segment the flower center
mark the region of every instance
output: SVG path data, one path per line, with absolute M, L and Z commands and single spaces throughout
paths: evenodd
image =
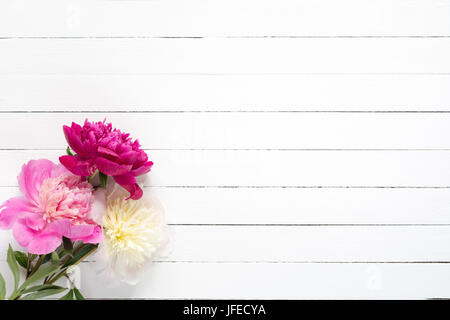
M 104 243 L 108 251 L 112 254 L 121 256 L 121 259 L 125 259 L 130 264 L 140 264 L 145 262 L 147 257 L 152 255 L 160 246 L 163 234 L 162 223 L 151 208 L 147 207 L 140 201 L 126 201 L 122 199 L 118 199 L 108 205 L 107 212 L 104 218 L 103 225 L 105 237 Z
M 41 186 L 39 193 L 40 203 L 39 203 L 44 219 L 48 223 L 62 219 L 70 219 L 73 224 L 83 223 L 90 209 L 92 196 L 92 186 L 86 182 L 82 182 L 80 177 L 70 174 L 63 174 L 63 175 L 53 178 L 46 179 Z

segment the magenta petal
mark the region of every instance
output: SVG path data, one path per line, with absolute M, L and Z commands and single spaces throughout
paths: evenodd
M 154 162 L 150 161 L 148 162 L 147 162 L 143 165 L 140 167 L 136 169 L 131 171 L 131 173 L 135 176 L 139 176 L 147 173 L 150 172 Z
M 111 150 L 100 146 L 97 150 L 98 154 L 105 158 L 112 160 L 116 160 L 116 161 L 120 159 L 119 155 L 113 151 Z
M 136 180 L 132 174 L 128 173 L 123 175 L 118 176 L 114 176 L 114 180 L 125 189 L 130 193 L 130 197 L 128 199 L 138 200 L 142 197 L 143 193 L 142 189 L 136 184 Z
M 84 151 L 84 147 L 82 142 L 81 141 L 79 136 L 72 128 L 67 126 L 63 126 L 63 129 L 66 140 L 72 150 L 73 150 L 78 154 L 82 156 L 88 156 L 88 154 Z M 80 126 L 80 130 L 81 132 L 81 128 Z
M 131 170 L 132 166 L 133 165 L 124 165 L 118 164 L 104 158 L 100 157 L 96 159 L 96 164 L 99 171 L 107 175 L 111 176 L 122 175 L 127 173 Z
M 80 157 L 76 156 L 64 155 L 59 158 L 59 160 L 64 167 L 65 167 L 71 172 L 76 175 L 85 177 L 90 176 L 95 172 L 95 167 L 92 166 L 89 161 L 81 159 Z
M 82 127 L 78 124 L 74 122 L 72 122 L 71 126 L 71 130 L 72 129 L 74 133 L 79 134 L 80 134 L 81 130 L 82 132 Z
M 120 158 L 123 163 L 129 163 L 127 164 L 133 163 L 134 165 L 138 159 L 139 153 L 133 150 L 128 150 L 130 151 L 126 151 L 120 154 Z
M 15 197 L 8 200 L 0 206 L 0 228 L 5 229 L 10 229 L 16 221 L 20 214 L 24 212 L 33 212 L 34 208 L 25 197 Z
M 114 180 L 120 185 L 122 186 L 127 185 L 132 185 L 136 184 L 136 181 L 135 177 L 130 173 L 128 173 L 126 174 L 114 176 Z
M 60 246 L 62 241 L 62 237 L 56 234 L 52 233 L 47 233 L 49 234 L 44 233 L 39 235 L 34 238 L 32 242 L 29 243 L 28 248 L 28 252 L 34 254 L 47 254 L 52 252 Z
M 141 188 L 140 188 L 138 184 L 133 184 L 135 185 L 122 185 L 122 187 L 126 189 L 130 194 L 130 198 L 129 196 L 126 200 L 132 199 L 133 200 L 138 200 L 143 196 L 143 192 Z
M 130 192 L 130 198 L 127 199 L 138 200 L 143 196 L 143 191 L 138 184 L 135 184 L 134 187 L 134 191 L 132 192 Z

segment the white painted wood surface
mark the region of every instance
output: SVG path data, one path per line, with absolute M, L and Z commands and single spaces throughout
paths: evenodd
M 149 267 L 141 284 L 107 289 L 97 284 L 89 262 L 82 264 L 82 290 L 90 298 L 269 298 L 276 299 L 435 298 L 450 297 L 450 108 L 450 2 L 439 0 L 320 0 L 251 0 L 43 1 L 5 0 L 0 6 L 0 200 L 18 194 L 16 178 L 23 161 L 46 157 L 55 160 L 66 148 L 61 125 L 85 119 L 107 119 L 139 139 L 155 164 L 144 189 L 162 198 L 176 238 L 172 256 Z M 13 240 L 7 231 L 0 234 L 0 272 L 9 277 L 4 260 L 7 242 Z
M 447 22 L 450 7 L 447 1 L 437 0 L 366 0 L 362 3 L 357 0 L 321 0 L 317 1 L 303 0 L 283 0 L 274 2 L 273 0 L 229 0 L 225 1 L 195 0 L 188 1 L 176 0 L 146 0 L 140 1 L 118 0 L 107 1 L 71 0 L 44 0 L 37 3 L 25 0 L 5 0 L 1 13 L 0 26 L 2 36 L 17 37 L 103 37 L 114 36 L 129 37 L 156 36 L 162 37 L 185 36 L 191 37 L 268 36 L 384 36 L 427 36 L 446 35 L 450 28 Z
M 0 43 L 1 57 L 10 63 L 0 65 L 1 74 L 84 75 L 133 75 L 164 74 L 179 75 L 202 74 L 208 75 L 263 74 L 353 74 L 357 75 L 370 73 L 381 74 L 450 74 L 450 63 L 448 59 L 450 45 L 446 38 L 267 38 L 205 38 L 201 39 L 177 38 L 137 39 L 133 38 L 97 39 L 88 38 L 76 39 L 6 39 Z

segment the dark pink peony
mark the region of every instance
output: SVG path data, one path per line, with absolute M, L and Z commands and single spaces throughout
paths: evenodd
M 76 123 L 72 123 L 71 127 L 64 126 L 64 131 L 66 139 L 69 145 L 77 154 L 73 156 L 67 155 L 59 157 L 60 162 L 70 171 L 76 175 L 88 177 L 94 174 L 97 169 L 104 174 L 113 177 L 115 181 L 129 192 L 131 199 L 136 200 L 142 197 L 143 192 L 136 182 L 135 177 L 148 173 L 151 169 L 153 162 L 149 161 L 146 153 L 141 149 L 138 140 L 132 141 L 128 134 L 112 128 L 112 124 L 103 122 L 89 122 L 87 119 L 82 127 Z

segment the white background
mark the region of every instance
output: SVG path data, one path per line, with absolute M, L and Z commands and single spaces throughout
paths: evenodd
M 0 197 L 2 201 L 18 193 L 16 178 L 22 163 L 34 158 L 57 159 L 66 146 L 61 128 L 72 121 L 107 119 L 139 139 L 155 164 L 145 191 L 157 194 L 167 206 L 167 217 L 176 234 L 175 249 L 169 260 L 154 262 L 139 285 L 108 289 L 97 281 L 87 262 L 82 265 L 82 291 L 88 298 L 311 298 L 439 298 L 450 296 L 450 0 L 246 0 L 38 1 L 0 1 Z M 10 235 L 2 231 L 0 238 L 0 270 L 10 278 L 4 260 Z

